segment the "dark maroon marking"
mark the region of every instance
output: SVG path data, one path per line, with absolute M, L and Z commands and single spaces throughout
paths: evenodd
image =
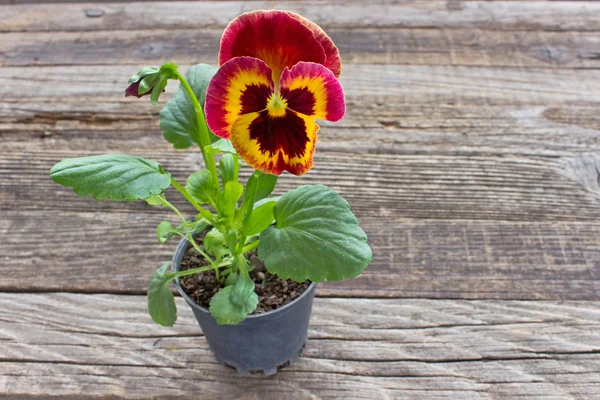
M 249 125 L 250 134 L 250 138 L 258 141 L 262 154 L 269 152 L 271 155 L 276 153 L 280 150 L 292 157 L 300 157 L 304 156 L 306 149 L 306 145 L 309 140 L 306 130 L 306 126 L 304 120 L 290 110 L 286 110 L 286 115 L 279 117 L 271 117 L 266 110 L 259 113 L 259 116 Z
M 259 85 L 253 84 L 246 87 L 246 88 L 242 94 L 241 99 L 242 109 L 241 114 L 245 114 L 253 112 L 258 112 L 263 110 L 266 108 L 269 97 L 272 92 L 270 88 L 264 85 Z
M 291 109 L 297 112 L 307 115 L 314 115 L 315 111 L 316 100 L 314 95 L 308 89 L 302 88 L 290 90 L 283 88 L 281 91 L 281 97 L 287 101 L 287 106 Z

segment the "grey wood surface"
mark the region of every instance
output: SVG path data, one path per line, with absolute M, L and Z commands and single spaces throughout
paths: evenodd
M 170 398 L 316 399 L 339 398 L 388 399 L 504 399 L 509 398 L 600 399 L 600 3 L 592 1 L 247 1 L 62 3 L 18 4 L 0 0 L 0 357 L 0 396 L 12 398 Z M 216 63 L 219 36 L 230 19 L 247 10 L 274 7 L 299 12 L 324 27 L 341 50 L 344 67 L 342 78 L 348 105 L 347 115 L 339 124 L 322 123 L 313 171 L 303 177 L 281 176 L 277 194 L 302 184 L 324 183 L 346 197 L 368 235 L 374 252 L 373 264 L 357 279 L 319 285 L 308 345 L 298 363 L 273 378 L 242 378 L 216 364 L 189 310 L 179 298 L 180 319 L 173 330 L 153 325 L 145 309 L 145 289 L 152 271 L 171 256 L 175 243 L 159 245 L 153 229 L 170 214 L 142 203 L 96 202 L 52 183 L 47 170 L 62 157 L 124 151 L 158 160 L 181 182 L 201 164 L 198 149 L 174 150 L 163 140 L 158 125 L 158 110 L 146 101 L 122 97 L 127 78 L 144 65 L 175 61 L 185 69 L 198 62 Z M 194 212 L 172 191 L 168 198 L 187 213 Z M 161 103 L 177 88 L 171 84 Z
M 117 395 L 130 397 L 181 396 L 209 399 L 313 399 L 317 398 L 364 399 L 432 399 L 549 398 L 553 399 L 596 398 L 600 382 L 600 302 L 426 300 L 422 299 L 316 299 L 307 346 L 299 362 L 271 378 L 241 378 L 216 363 L 185 302 L 179 298 L 180 318 L 175 328 L 162 328 L 152 323 L 147 316 L 145 296 L 137 296 L 58 293 L 46 294 L 0 294 L 0 306 L 3 310 L 0 337 L 3 349 L 0 360 L 6 372 L 0 386 L 10 394 L 27 393 L 34 396 L 49 393 L 58 396 L 74 395 L 78 398 Z

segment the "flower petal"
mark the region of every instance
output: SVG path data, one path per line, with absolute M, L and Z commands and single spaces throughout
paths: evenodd
M 283 72 L 281 77 L 280 88 L 281 97 L 286 101 L 288 108 L 302 114 L 316 118 L 332 121 L 337 121 L 341 119 L 345 112 L 345 102 L 343 90 L 339 81 L 330 70 L 319 64 L 304 62 L 300 62 L 290 69 L 286 68 Z
M 237 57 L 222 65 L 210 82 L 206 93 L 205 113 L 208 126 L 215 135 L 228 139 L 232 126 L 242 115 L 260 111 L 266 109 L 268 98 L 273 94 L 274 86 L 271 77 L 272 73 L 269 67 L 261 60 L 249 57 Z
M 219 55 L 220 66 L 235 57 L 247 56 L 261 59 L 271 68 L 274 82 L 278 82 L 281 73 L 285 67 L 291 67 L 301 61 L 315 62 L 321 64 L 325 63 L 326 57 L 324 48 L 315 37 L 312 31 L 300 21 L 285 11 L 272 10 L 268 11 L 261 10 L 242 14 L 230 22 L 222 36 Z
M 320 26 L 300 15 L 292 12 L 288 12 L 292 17 L 300 21 L 305 26 L 310 29 L 314 36 L 324 49 L 326 57 L 326 62 L 322 65 L 331 70 L 336 77 L 339 78 L 341 74 L 342 66 L 339 51 L 331 39 Z
M 313 167 L 313 157 L 319 126 L 315 123 L 314 118 L 308 117 L 288 109 L 283 116 L 273 117 L 265 110 L 244 115 L 233 125 L 231 133 L 231 140 L 234 147 L 241 158 L 253 168 L 272 175 L 279 175 L 285 170 L 295 175 L 303 175 Z

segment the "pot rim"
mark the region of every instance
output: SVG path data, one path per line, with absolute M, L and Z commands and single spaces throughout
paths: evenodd
M 268 311 L 263 313 L 247 315 L 245 320 L 248 319 L 256 319 L 274 314 L 292 306 L 303 298 L 310 293 L 314 289 L 318 282 L 311 282 L 310 284 L 303 293 L 292 301 L 281 307 L 274 310 Z M 190 306 L 206 314 L 210 315 L 209 309 L 206 308 L 198 304 L 188 296 L 182 288 L 179 281 L 179 276 L 175 280 L 175 285 L 177 290 Z M 178 251 L 184 244 L 186 247 L 186 251 L 189 244 L 186 239 L 182 239 L 179 244 L 175 252 L 176 255 Z M 177 272 L 180 270 L 180 263 L 178 263 L 176 271 L 174 267 L 173 270 Z M 172 267 L 174 266 L 172 263 Z

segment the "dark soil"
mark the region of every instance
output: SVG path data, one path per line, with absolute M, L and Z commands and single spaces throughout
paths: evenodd
M 263 262 L 256 255 L 256 251 L 246 253 L 246 257 L 255 268 L 249 273 L 255 284 L 255 290 L 259 299 L 259 303 L 253 314 L 258 314 L 277 309 L 289 303 L 298 297 L 307 289 L 311 282 L 307 281 L 300 283 L 289 280 L 283 280 L 276 276 L 271 274 L 266 270 Z M 215 274 L 213 270 L 180 278 L 180 284 L 185 293 L 199 305 L 208 308 L 213 295 L 221 288 L 216 281 Z M 181 270 L 187 270 L 208 265 L 207 261 L 190 246 L 182 259 Z M 202 236 L 195 240 L 202 249 Z

